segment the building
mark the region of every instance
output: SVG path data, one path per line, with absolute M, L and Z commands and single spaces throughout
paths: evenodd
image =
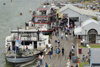
M 79 26 L 76 28 L 74 30 L 75 35 L 80 35 L 80 37 L 85 39 L 85 43 L 100 43 L 100 22 L 97 22 L 97 21 L 90 18 L 91 19 L 85 20 L 87 21 L 82 22 L 81 26 Z
M 100 48 L 91 48 L 90 51 L 90 65 L 84 65 L 84 67 L 100 67 L 100 59 L 99 61 L 100 57 Z
M 68 25 L 70 21 L 70 19 L 74 19 L 73 20 L 75 19 L 75 24 L 76 26 L 81 25 L 81 22 L 87 20 L 85 19 L 90 18 L 96 16 L 96 14 L 91 10 L 89 10 L 81 9 L 70 4 L 66 4 L 65 6 L 60 9 L 59 13 L 63 14 L 67 14 L 68 15 L 67 19 L 68 17 Z

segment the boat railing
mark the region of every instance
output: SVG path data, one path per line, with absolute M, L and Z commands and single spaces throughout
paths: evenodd
M 10 56 L 8 57 L 12 56 L 16 56 L 17 57 L 22 56 L 22 57 L 34 55 L 34 50 L 28 49 L 27 51 L 25 48 L 25 50 L 21 48 L 20 47 L 17 51 L 16 49 L 16 53 L 15 50 L 11 50 L 6 52 L 6 56 Z
M 45 14 L 40 13 L 33 15 L 36 16 L 44 16 L 55 15 L 57 13 L 53 12 L 49 12 L 51 13 Z
M 24 41 L 36 41 L 37 39 L 37 37 L 21 37 L 21 40 Z

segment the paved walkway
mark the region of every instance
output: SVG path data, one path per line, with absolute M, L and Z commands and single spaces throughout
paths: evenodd
M 52 36 L 51 43 L 53 47 L 53 48 L 59 44 L 54 42 L 56 41 L 54 40 L 58 40 L 59 38 L 60 42 L 60 50 L 62 50 L 62 46 L 63 48 L 64 46 L 65 52 L 64 54 L 66 55 L 62 56 L 62 52 L 61 51 L 60 55 L 59 59 L 57 55 L 55 56 L 52 55 L 50 60 L 48 55 L 48 58 L 47 55 L 43 58 L 43 62 L 45 65 L 45 62 L 52 67 L 66 67 L 67 63 L 68 65 L 72 65 L 74 66 L 77 65 L 71 62 L 73 61 L 69 62 L 71 61 L 68 62 L 69 52 L 71 49 L 71 45 L 72 47 L 71 43 L 73 43 L 75 46 L 75 56 L 77 51 L 76 50 L 77 46 L 76 48 L 76 39 L 74 39 L 72 35 L 68 35 L 68 39 L 66 42 L 65 36 L 65 32 L 64 35 L 63 40 L 61 40 L 60 35 L 62 33 L 61 30 L 58 37 L 54 36 L 56 35 Z

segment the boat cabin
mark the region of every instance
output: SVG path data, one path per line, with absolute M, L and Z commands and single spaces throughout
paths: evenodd
M 12 30 L 11 32 L 12 34 L 11 35 L 6 37 L 5 44 L 6 42 L 5 46 L 7 50 L 9 45 L 10 47 L 10 49 L 13 50 L 13 48 L 15 45 L 20 48 L 22 48 L 20 49 L 26 48 L 27 45 L 28 49 L 33 50 L 37 50 L 41 51 L 45 49 L 46 45 L 48 45 L 48 42 L 49 36 L 47 35 L 44 36 L 41 32 L 40 34 L 39 31 L 35 29 L 31 28 L 27 28 L 29 29 L 24 29 Z M 16 41 L 16 39 L 17 39 L 17 40 Z M 19 43 L 20 42 L 22 43 Z

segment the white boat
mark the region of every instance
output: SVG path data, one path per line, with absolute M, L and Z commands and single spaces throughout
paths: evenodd
M 44 34 L 48 34 L 52 33 L 57 25 L 58 25 L 56 13 L 56 9 L 55 9 L 54 5 L 50 4 L 52 5 L 48 4 L 49 5 L 45 4 L 36 9 L 38 11 L 34 12 L 33 11 L 33 16 L 32 21 L 29 22 L 33 23 L 33 26 L 36 27 L 40 27 L 39 30 L 40 31 Z
M 5 45 L 6 53 L 5 54 L 8 62 L 13 63 L 22 63 L 30 61 L 34 59 L 35 55 L 36 55 L 42 52 L 46 47 L 46 46 L 50 46 L 50 44 L 48 44 L 49 36 L 48 35 L 44 35 L 41 33 L 39 33 L 39 30 L 34 28 L 35 27 L 29 26 L 25 26 L 25 28 L 18 28 L 18 30 L 13 30 L 11 31 L 11 35 L 6 37 L 5 41 Z M 26 52 L 26 47 L 28 47 L 28 49 Z M 10 51 L 8 51 L 9 49 L 10 47 Z M 15 54 L 14 52 L 15 50 Z M 20 42 L 22 43 L 19 43 Z

